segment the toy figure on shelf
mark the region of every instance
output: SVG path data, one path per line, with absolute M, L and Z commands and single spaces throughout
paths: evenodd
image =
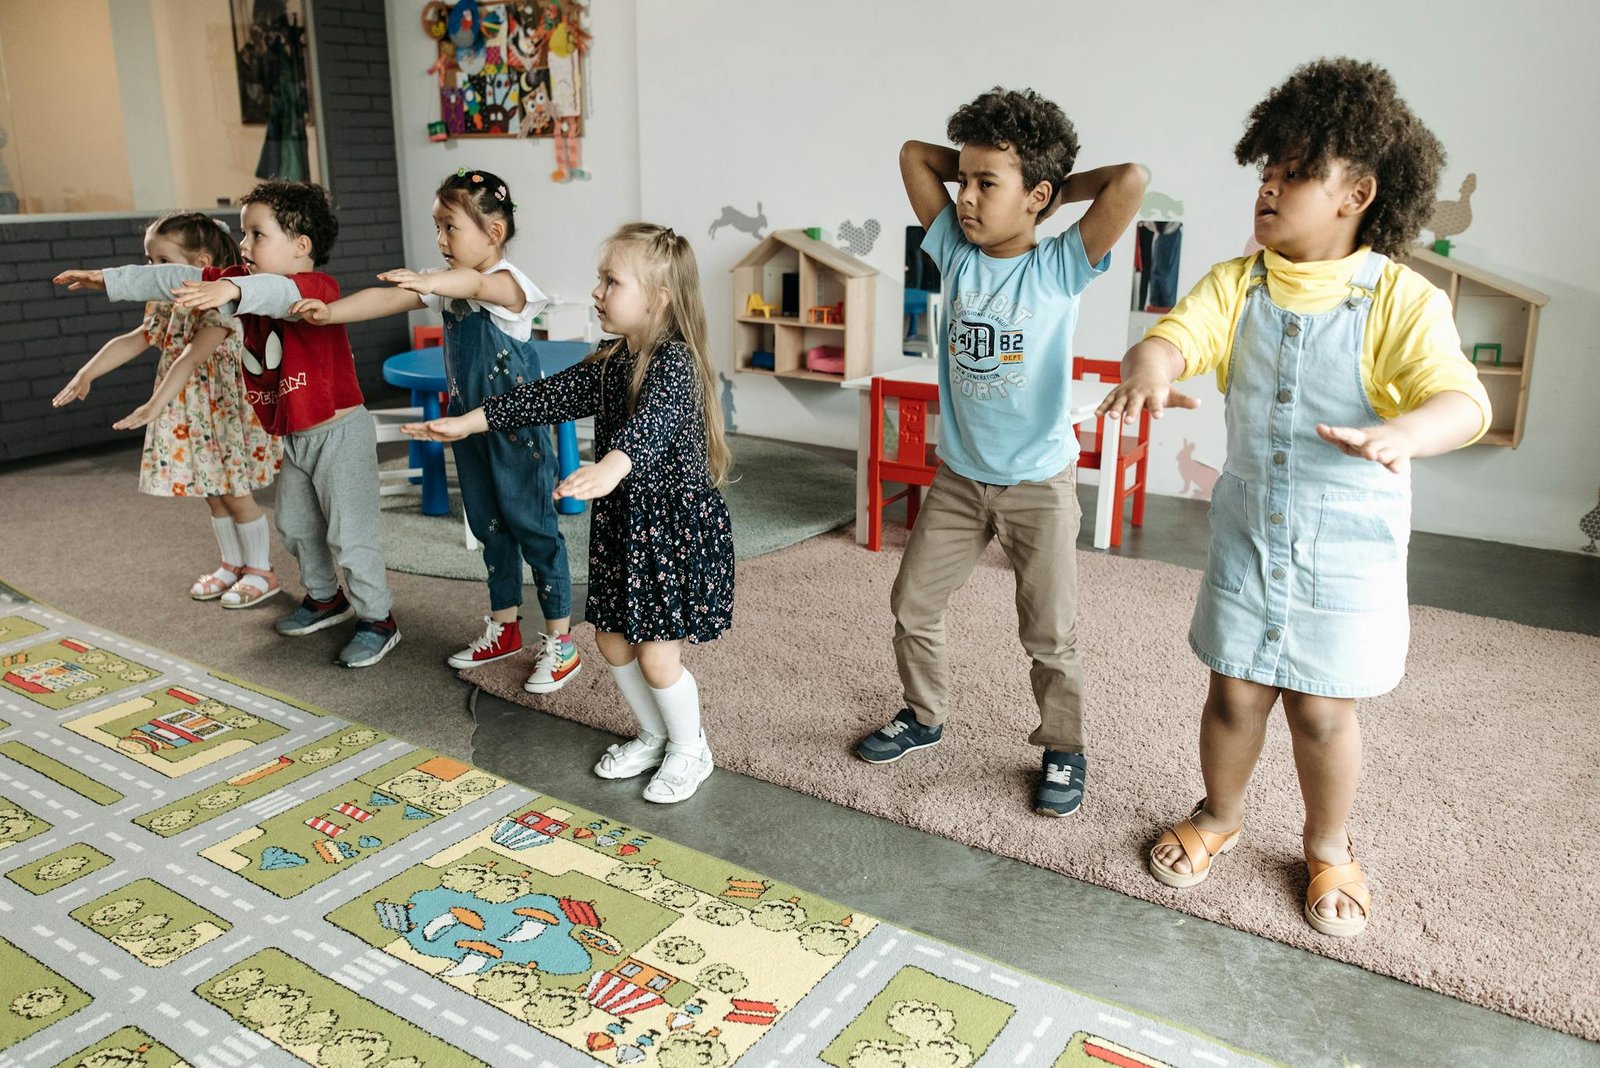
M 1452 244 L 1448 239 L 1465 231 L 1472 221 L 1470 198 L 1476 187 L 1476 173 L 1467 175 L 1460 187 L 1458 200 L 1452 201 L 1440 200 L 1436 201 L 1425 227 L 1435 236 L 1434 251 L 1441 255 L 1448 255 Z

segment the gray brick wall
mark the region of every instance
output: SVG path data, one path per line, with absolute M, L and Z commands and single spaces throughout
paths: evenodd
M 143 435 L 112 431 L 109 425 L 147 399 L 155 381 L 153 352 L 97 380 L 88 399 L 57 412 L 48 403 L 82 363 L 108 339 L 139 324 L 141 307 L 108 303 L 101 294 L 68 294 L 48 281 L 57 271 L 74 266 L 109 266 L 142 261 L 143 217 L 123 219 L 0 224 L 0 462 L 116 441 L 138 448 Z M 401 210 L 392 119 L 386 21 L 381 0 L 315 0 L 316 72 L 328 158 L 325 173 L 341 221 L 340 235 L 326 268 L 347 292 L 371 285 L 376 272 L 403 265 Z M 404 396 L 381 381 L 382 359 L 409 346 L 405 317 L 394 317 L 349 327 L 361 382 L 370 404 L 389 407 L 404 403 Z M 232 228 L 237 229 L 237 213 L 227 213 Z

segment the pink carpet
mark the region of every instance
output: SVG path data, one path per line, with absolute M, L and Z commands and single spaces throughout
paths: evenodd
M 1587 870 L 1600 817 L 1600 639 L 1427 608 L 1415 608 L 1408 678 L 1393 693 L 1361 705 L 1367 767 L 1351 829 L 1376 902 L 1367 933 L 1347 942 L 1318 936 L 1299 915 L 1306 879 L 1298 842 L 1302 812 L 1282 716 L 1277 715 L 1252 790 L 1244 837 L 1200 888 L 1174 892 L 1156 883 L 1143 867 L 1147 846 L 1203 793 L 1194 746 L 1206 674 L 1184 641 L 1200 572 L 1160 563 L 1080 553 L 1081 631 L 1091 696 L 1089 788 L 1083 812 L 1068 821 L 1042 820 L 1028 804 L 1039 755 L 1024 742 L 1036 718 L 1016 630 L 1012 572 L 993 547 L 951 605 L 949 628 L 956 707 L 942 746 L 880 768 L 858 761 L 850 747 L 899 708 L 888 598 L 905 538 L 897 529 L 880 555 L 859 549 L 847 529 L 739 564 L 735 629 L 688 657 L 704 695 L 707 732 L 721 766 L 1593 1040 L 1600 1039 L 1600 949 Z M 591 669 L 553 698 L 533 698 L 519 688 L 529 666 L 517 658 L 466 675 L 492 693 L 609 730 L 631 733 L 631 723 L 606 671 Z M 586 636 L 584 654 L 601 663 Z

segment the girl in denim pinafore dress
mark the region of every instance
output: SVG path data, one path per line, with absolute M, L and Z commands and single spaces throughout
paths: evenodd
M 491 603 L 484 634 L 447 659 L 452 668 L 471 668 L 513 656 L 523 648 L 519 610 L 523 600 L 523 560 L 530 566 L 545 626 L 525 691 L 552 693 L 578 674 L 582 663 L 570 635 L 571 583 L 567 552 L 553 495 L 558 478 L 557 458 L 547 427 L 526 426 L 453 443 L 458 482 L 468 525 L 481 545 Z M 485 278 L 509 275 L 522 299 L 520 309 L 458 295 L 420 293 L 423 303 L 442 313 L 449 414 L 460 415 L 543 375 L 532 337 L 533 321 L 548 299 L 501 251 L 514 232 L 514 207 L 504 182 L 486 171 L 463 171 L 445 181 L 438 190 L 434 213 L 440 246 L 453 275 L 468 267 Z
M 1438 142 L 1400 99 L 1387 71 L 1352 59 L 1324 59 L 1303 66 L 1253 109 L 1235 159 L 1263 168 L 1253 222 L 1261 254 L 1220 264 L 1124 358 L 1124 378 L 1102 409 L 1127 416 L 1199 402 L 1169 389 L 1174 379 L 1225 363 L 1227 460 L 1211 495 L 1211 549 L 1188 636 L 1193 651 L 1213 672 L 1200 727 L 1200 764 L 1207 795 L 1149 849 L 1148 870 L 1163 885 L 1197 886 L 1240 837 L 1248 788 L 1275 704 L 1282 700 L 1305 808 L 1302 845 L 1308 878 L 1302 916 L 1320 934 L 1347 938 L 1366 928 L 1372 897 L 1347 832 L 1363 765 L 1356 701 L 1392 690 L 1403 675 L 1409 635 L 1405 566 L 1410 527 L 1410 461 L 1465 445 L 1488 427 L 1488 397 L 1461 351 L 1447 298 L 1424 279 L 1389 260 L 1412 245 L 1432 206 L 1444 157 Z

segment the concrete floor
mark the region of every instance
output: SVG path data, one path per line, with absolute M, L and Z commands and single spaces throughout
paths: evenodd
M 641 801 L 637 784 L 599 781 L 587 767 L 613 736 L 480 693 L 474 701 L 473 759 L 488 770 L 722 857 L 1095 997 L 1158 1016 L 1250 1052 L 1294 1065 L 1600 1065 L 1599 1046 L 1359 969 L 747 777 L 719 771 L 685 806 L 661 807 Z M 1419 533 L 1412 541 L 1412 602 L 1600 636 L 1600 559 Z M 1203 568 L 1208 548 L 1204 503 L 1151 497 L 1143 529 L 1127 533 L 1120 554 Z M 1092 514 L 1093 487 L 1080 489 L 1086 514 Z
M 205 614 L 182 598 L 151 597 L 151 589 L 182 589 L 215 550 L 195 507 L 137 496 L 133 489 L 139 454 L 135 447 L 98 449 L 6 466 L 0 480 L 0 575 L 60 609 L 430 746 L 459 755 L 503 776 L 789 882 L 1099 998 L 1164 1018 L 1245 1050 L 1292 1065 L 1600 1065 L 1600 1047 L 1354 968 L 742 776 L 719 771 L 689 805 L 661 808 L 640 801 L 637 784 L 599 781 L 587 770 L 611 736 L 469 690 L 438 664 L 476 624 L 482 592 L 473 584 L 392 574 L 406 639 L 398 663 L 359 673 L 340 672 L 325 663 L 338 639 L 284 643 L 270 636 L 270 612 Z M 1411 553 L 1412 602 L 1600 636 L 1600 558 L 1416 534 Z M 1200 568 L 1206 557 L 1205 504 L 1152 496 L 1144 529 L 1128 533 L 1120 553 Z M 62 539 L 85 546 L 101 541 L 83 530 L 82 502 L 118 501 L 119 527 L 142 548 L 140 582 L 107 585 L 87 553 L 33 553 L 30 547 Z

